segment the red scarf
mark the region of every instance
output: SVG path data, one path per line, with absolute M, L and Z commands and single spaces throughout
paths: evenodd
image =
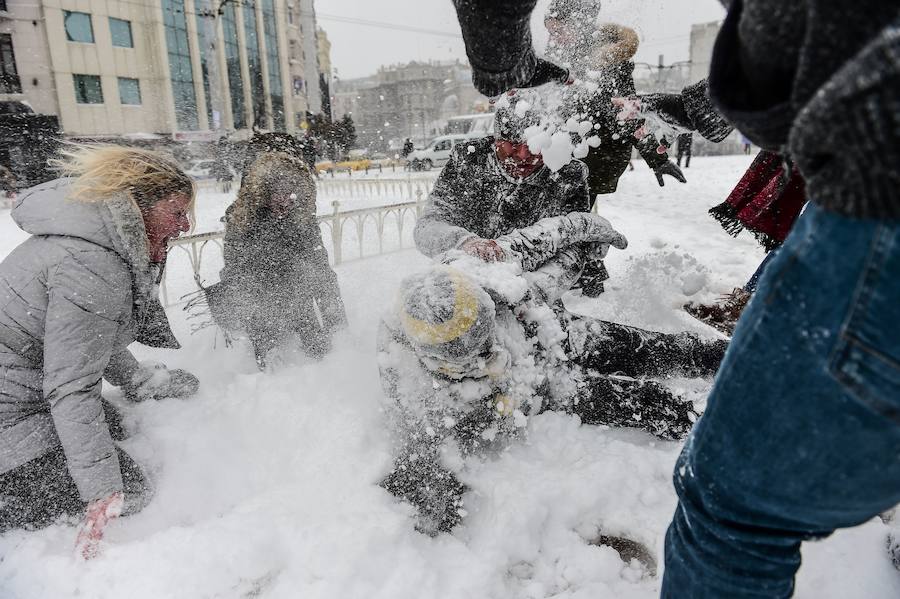
M 727 232 L 735 236 L 745 228 L 751 231 L 762 245 L 768 250 L 774 249 L 782 244 L 806 202 L 805 183 L 796 166 L 790 166 L 790 175 L 786 177 L 786 164 L 778 154 L 762 150 L 734 189 L 723 203 L 709 210 L 710 214 L 720 222 Z

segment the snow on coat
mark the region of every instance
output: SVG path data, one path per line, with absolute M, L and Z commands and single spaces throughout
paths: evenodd
M 587 183 L 587 170 L 581 162 L 573 160 L 553 174 L 546 166 L 525 179 L 515 180 L 507 174 L 496 159 L 493 147 L 494 137 L 487 137 L 458 145 L 436 181 L 414 231 L 416 246 L 425 255 L 432 257 L 459 246 L 462 241 L 474 236 L 493 239 L 517 229 L 532 225 L 542 218 L 563 215 L 573 212 L 588 212 L 590 208 Z
M 233 323 L 234 328 L 251 328 L 264 325 L 275 337 L 286 331 L 298 332 L 312 338 L 320 335 L 312 301 L 316 301 L 322 314 L 325 327 L 329 331 L 344 324 L 346 319 L 336 275 L 329 264 L 316 217 L 316 189 L 308 169 L 300 160 L 281 152 L 268 152 L 260 155 L 250 168 L 243 181 L 236 201 L 226 212 L 226 233 L 224 243 L 224 267 L 221 274 L 222 301 L 210 300 L 219 324 Z M 295 196 L 293 206 L 282 218 L 277 217 L 266 207 L 274 191 Z M 236 216 L 242 210 L 246 211 L 246 222 L 242 224 Z
M 178 347 L 158 298 L 158 269 L 150 263 L 143 217 L 130 197 L 123 195 L 96 202 L 68 201 L 69 179 L 59 179 L 37 186 L 24 193 L 11 213 L 16 223 L 32 236 L 10 253 L 0 264 L 0 474 L 36 458 L 61 444 L 72 476 L 83 500 L 88 501 L 122 490 L 122 480 L 115 448 L 104 420 L 100 391 L 104 373 L 117 385 L 138 365 L 126 347 L 134 340 L 158 347 Z

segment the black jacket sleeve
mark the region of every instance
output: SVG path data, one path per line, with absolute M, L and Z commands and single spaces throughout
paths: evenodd
M 456 9 L 469 60 L 473 71 L 473 82 L 476 88 L 488 95 L 495 95 L 531 80 L 537 66 L 537 59 L 533 50 L 529 19 L 537 0 L 502 1 L 498 0 L 453 0 Z

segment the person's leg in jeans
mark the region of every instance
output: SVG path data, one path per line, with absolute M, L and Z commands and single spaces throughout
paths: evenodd
M 766 268 L 777 254 L 778 250 L 773 248 L 765 257 L 756 270 L 744 286 L 743 290 L 748 293 L 754 293 L 758 286 L 759 280 Z
M 900 279 L 900 225 L 849 219 L 826 212 L 811 204 L 763 275 L 757 291 L 739 323 L 704 413 L 688 440 L 675 469 L 674 480 L 680 501 L 666 537 L 666 564 L 662 592 L 663 599 L 752 598 L 791 597 L 802 540 L 826 536 L 838 528 L 857 525 L 900 502 Z

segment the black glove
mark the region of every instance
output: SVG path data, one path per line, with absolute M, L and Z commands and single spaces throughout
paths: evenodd
M 537 87 L 547 83 L 554 82 L 562 84 L 566 84 L 570 82 L 570 70 L 543 59 L 538 58 L 536 67 L 534 73 L 530 79 L 519 86 L 524 88 L 533 87 Z
M 149 399 L 178 398 L 186 398 L 195 394 L 199 387 L 199 381 L 196 376 L 186 371 L 178 369 L 169 370 L 162 364 L 149 361 L 141 362 L 139 367 L 132 376 L 131 382 L 123 387 L 127 399 L 137 402 Z
M 663 175 L 667 175 L 671 176 L 682 183 L 686 183 L 686 179 L 681 169 L 674 163 L 669 160 L 667 160 L 652 169 L 655 174 L 658 182 L 662 188 L 665 184 Z
M 657 93 L 640 96 L 641 103 L 644 109 L 648 111 L 657 113 L 663 121 L 671 125 L 691 131 L 695 129 L 694 125 L 687 113 L 682 95 L 678 94 Z

